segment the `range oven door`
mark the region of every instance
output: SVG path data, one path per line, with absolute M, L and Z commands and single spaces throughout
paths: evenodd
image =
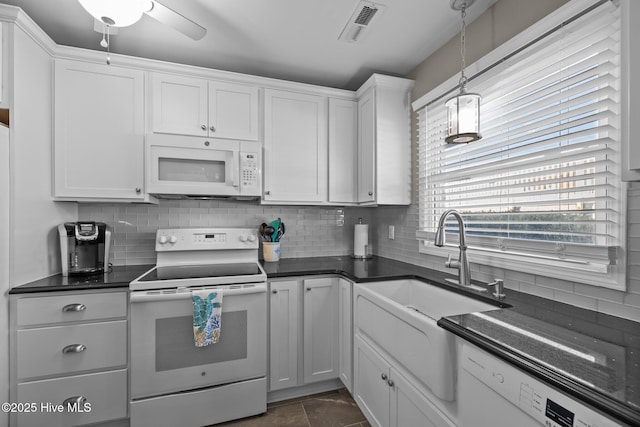
M 216 343 L 205 347 L 195 347 L 193 332 L 193 308 L 190 290 L 186 288 L 150 291 L 133 291 L 130 296 L 131 306 L 131 371 L 131 396 L 133 400 L 158 395 L 229 383 L 266 376 L 266 339 L 267 307 L 265 282 L 215 287 L 223 290 L 220 340 Z
M 256 142 L 184 137 L 169 135 L 148 135 L 146 143 L 146 189 L 149 194 L 164 195 L 225 196 L 235 197 L 240 196 L 254 197 L 260 195 L 261 179 L 261 146 Z

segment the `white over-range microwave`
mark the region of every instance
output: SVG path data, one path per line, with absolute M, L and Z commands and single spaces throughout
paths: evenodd
M 260 142 L 154 134 L 147 135 L 145 144 L 146 188 L 148 193 L 160 198 L 207 198 L 211 197 L 250 198 L 261 197 L 262 171 L 261 163 L 262 148 Z

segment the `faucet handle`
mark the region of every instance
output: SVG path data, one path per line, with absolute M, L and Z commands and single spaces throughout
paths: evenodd
M 503 279 L 496 279 L 492 282 L 487 284 L 488 287 L 494 286 L 495 287 L 495 291 L 493 294 L 494 297 L 500 300 L 504 299 L 507 296 L 504 292 L 504 283 Z

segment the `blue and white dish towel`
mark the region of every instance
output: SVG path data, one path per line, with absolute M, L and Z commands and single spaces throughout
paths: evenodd
M 218 342 L 221 330 L 221 320 L 222 302 L 223 294 L 221 290 L 200 289 L 191 291 L 193 304 L 193 326 L 195 345 L 197 347 L 204 347 Z

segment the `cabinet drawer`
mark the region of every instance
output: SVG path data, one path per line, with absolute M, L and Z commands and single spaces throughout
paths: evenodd
M 22 379 L 48 375 L 52 375 L 118 366 L 124 366 L 127 362 L 127 339 L 126 320 L 89 324 L 83 324 L 24 330 L 17 331 L 17 364 L 18 378 Z M 85 349 L 79 348 L 74 350 L 71 346 L 83 345 Z
M 17 391 L 17 402 L 37 403 L 37 411 L 33 413 L 21 413 L 17 415 L 17 427 L 64 426 L 72 426 L 125 418 L 127 414 L 127 373 L 126 369 L 116 371 L 76 376 L 18 384 Z M 71 411 L 61 413 L 47 412 L 46 408 L 41 408 L 41 404 L 64 405 L 65 399 L 83 397 L 90 406 L 78 405 L 85 412 Z
M 109 318 L 126 317 L 127 313 L 127 292 L 116 292 L 114 293 L 100 293 L 65 295 L 59 295 L 47 297 L 22 298 L 17 301 L 17 326 L 24 326 L 55 323 L 75 321 L 84 321 Z

